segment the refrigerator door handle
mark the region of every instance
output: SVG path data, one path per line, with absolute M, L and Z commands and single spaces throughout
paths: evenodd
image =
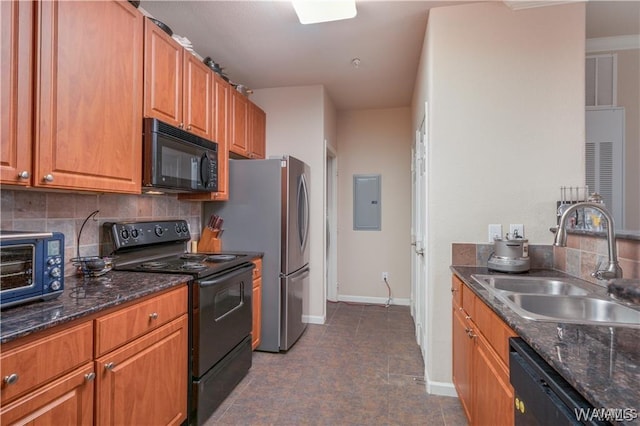
M 298 231 L 301 251 L 303 251 L 307 241 L 309 230 L 309 208 L 308 189 L 305 175 L 302 173 L 298 186 L 298 192 L 297 196 L 298 200 Z

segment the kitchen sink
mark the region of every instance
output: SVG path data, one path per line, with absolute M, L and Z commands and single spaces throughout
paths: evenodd
M 590 291 L 577 284 L 570 279 L 543 277 L 500 275 L 489 275 L 473 274 L 472 278 L 515 312 L 522 317 L 530 320 L 631 327 L 640 328 L 640 311 L 602 296 L 597 295 L 595 291 Z
M 504 292 L 551 295 L 585 295 L 590 292 L 580 287 L 561 278 L 532 277 L 518 276 L 473 275 L 474 280 L 490 291 L 498 290 Z
M 635 327 L 640 328 L 640 311 L 626 306 L 611 300 L 596 297 L 580 296 L 561 296 L 534 294 L 508 294 L 502 298 L 515 312 L 527 319 L 586 324 Z

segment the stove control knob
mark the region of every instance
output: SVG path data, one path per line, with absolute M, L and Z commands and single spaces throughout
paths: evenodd
M 53 267 L 49 273 L 51 277 L 57 278 L 61 277 L 61 269 L 58 267 Z
M 139 237 L 139 232 L 136 228 L 132 229 L 130 233 L 131 237 L 135 239 Z
M 51 290 L 56 291 L 60 289 L 61 287 L 61 282 L 58 280 L 54 280 L 50 285 Z
M 154 229 L 155 234 L 159 237 L 160 237 L 164 234 L 164 230 L 160 225 L 156 225 Z
M 123 240 L 127 240 L 128 239 L 130 235 L 129 230 L 128 230 L 125 228 L 121 230 L 121 237 Z
M 56 261 L 55 258 L 52 257 L 47 260 L 47 264 L 50 266 L 51 266 L 55 265 Z
M 179 223 L 176 223 L 175 228 L 176 233 L 179 234 L 181 233 L 181 228 Z
M 183 223 L 181 227 L 182 232 L 187 233 L 188 229 L 187 224 L 185 223 Z

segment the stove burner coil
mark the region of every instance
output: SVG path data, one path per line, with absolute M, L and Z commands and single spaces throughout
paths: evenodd
M 180 270 L 181 269 L 189 271 L 202 270 L 206 268 L 206 266 L 200 263 L 194 262 L 185 262 L 180 266 Z
M 155 261 L 151 261 L 149 262 L 144 262 L 137 267 L 141 268 L 156 269 L 162 268 L 167 266 L 169 264 L 166 262 Z
M 196 262 L 200 262 L 204 260 L 207 256 L 202 254 L 192 253 L 185 253 L 180 256 L 180 259 L 193 261 Z
M 226 254 L 214 254 L 216 255 L 211 255 L 207 257 L 206 256 L 206 261 L 213 262 L 218 262 L 234 260 L 237 256 L 236 255 Z

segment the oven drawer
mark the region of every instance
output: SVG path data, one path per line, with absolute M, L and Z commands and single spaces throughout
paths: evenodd
M 42 385 L 52 379 L 72 370 L 77 367 L 93 359 L 93 327 L 90 321 L 19 346 L 15 349 L 3 351 L 0 361 L 0 377 L 3 378 L 1 390 L 1 401 L 3 406 L 10 400 Z
M 149 331 L 174 319 L 187 312 L 188 289 L 186 285 L 181 288 L 168 292 L 102 317 L 96 320 L 96 356 L 100 356 L 123 344 L 133 340 Z

